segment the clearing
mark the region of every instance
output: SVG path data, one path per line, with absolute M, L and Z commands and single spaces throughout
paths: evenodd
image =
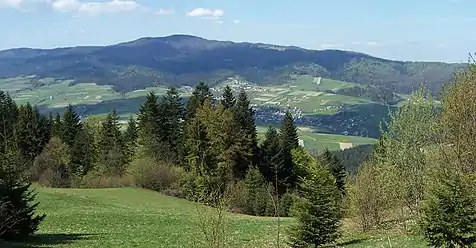
M 0 243 L 0 247 L 31 247 L 72 248 L 113 247 L 117 248 L 142 247 L 196 247 L 201 237 L 199 226 L 200 216 L 204 215 L 202 209 L 199 215 L 195 204 L 188 201 L 163 195 L 152 191 L 132 188 L 104 189 L 59 189 L 37 188 L 39 204 L 39 212 L 46 213 L 47 217 L 40 227 L 38 235 L 26 244 Z M 231 220 L 231 237 L 241 247 L 274 247 L 276 227 L 276 218 L 256 217 L 237 214 L 228 214 Z M 419 237 L 403 236 L 396 234 L 375 233 L 363 235 L 357 233 L 352 223 L 344 220 L 343 238 L 338 242 L 345 247 L 353 248 L 376 247 L 427 247 Z M 281 224 L 284 229 L 295 221 L 291 218 L 282 218 Z

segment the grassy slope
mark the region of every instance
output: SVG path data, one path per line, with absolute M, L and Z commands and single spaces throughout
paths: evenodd
M 130 188 L 114 189 L 54 189 L 38 188 L 39 211 L 48 214 L 47 218 L 41 225 L 37 237 L 28 243 L 36 247 L 66 247 L 75 248 L 82 247 L 86 248 L 97 247 L 196 247 L 197 241 L 201 236 L 198 226 L 200 220 L 196 206 L 188 201 L 170 197 L 150 191 Z M 231 231 L 233 239 L 243 247 L 273 247 L 274 235 L 276 228 L 276 218 L 269 218 L 253 217 L 235 214 L 229 214 L 232 218 Z M 350 222 L 344 222 L 343 237 L 340 242 L 343 246 L 351 248 L 376 247 L 426 247 L 419 238 L 377 233 L 370 235 L 360 235 L 356 234 Z M 295 221 L 285 217 L 281 222 L 284 229 Z M 0 244 L 0 247 L 25 247 L 24 244 Z M 202 217 L 204 212 L 200 211 Z

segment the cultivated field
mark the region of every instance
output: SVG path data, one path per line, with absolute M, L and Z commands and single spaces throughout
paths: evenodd
M 38 188 L 39 212 L 46 213 L 47 217 L 41 225 L 37 236 L 30 241 L 22 244 L 0 243 L 0 247 L 49 247 L 80 248 L 113 247 L 117 248 L 142 247 L 198 247 L 202 239 L 199 224 L 203 220 L 204 210 L 189 201 L 166 196 L 152 191 L 131 188 L 111 189 L 54 189 Z M 229 235 L 238 247 L 275 247 L 276 218 L 254 217 L 229 213 L 230 227 Z M 406 237 L 388 233 L 358 234 L 350 221 L 344 221 L 344 225 L 342 230 L 343 236 L 339 241 L 340 245 L 351 248 L 378 247 L 426 247 L 418 237 Z M 281 218 L 282 234 L 295 220 L 290 218 Z
M 330 150 L 341 150 L 364 144 L 372 144 L 377 142 L 377 140 L 372 138 L 363 137 L 357 136 L 351 136 L 331 134 L 327 134 L 319 133 L 312 127 L 298 127 L 298 134 L 300 139 L 303 140 L 304 146 L 307 150 L 321 152 L 326 148 Z M 258 126 L 257 128 L 259 137 L 261 138 L 265 136 L 264 135 L 268 127 L 264 126 Z M 279 128 L 278 125 L 274 127 Z

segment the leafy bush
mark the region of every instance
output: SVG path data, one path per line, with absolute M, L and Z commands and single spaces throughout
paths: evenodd
M 52 137 L 40 155 L 36 157 L 33 167 L 32 172 L 32 180 L 38 181 L 40 185 L 50 187 L 55 187 L 62 188 L 71 186 L 72 175 L 69 166 L 69 155 L 67 146 L 57 137 Z
M 127 187 L 134 186 L 134 181 L 132 177 L 128 175 L 122 177 L 118 176 L 108 176 L 102 175 L 95 171 L 92 171 L 87 174 L 80 180 L 76 183 L 73 183 L 75 187 L 84 188 L 114 188 Z
M 183 169 L 179 167 L 175 167 L 163 164 L 157 164 L 151 159 L 145 158 L 141 158 L 133 161 L 130 166 L 129 170 L 129 174 L 133 177 L 136 186 L 152 190 L 159 191 L 165 191 L 173 189 L 178 189 L 180 180 L 183 176 Z

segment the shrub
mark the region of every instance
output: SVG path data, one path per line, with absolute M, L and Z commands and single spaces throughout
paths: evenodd
M 141 158 L 133 161 L 130 166 L 129 170 L 129 174 L 133 177 L 136 186 L 152 190 L 159 191 L 166 191 L 170 192 L 179 188 L 180 179 L 182 178 L 184 173 L 183 169 L 179 167 L 175 167 L 163 164 L 156 164 L 153 160 L 146 158 Z
M 90 171 L 80 180 L 75 183 L 73 183 L 75 187 L 84 188 L 114 188 L 127 187 L 134 186 L 134 181 L 132 177 L 128 175 L 122 176 L 123 177 L 117 176 L 112 176 L 102 175 L 95 171 Z
M 68 164 L 70 160 L 67 146 L 57 137 L 52 137 L 47 145 L 40 155 L 36 157 L 34 163 L 32 171 L 32 180 L 38 181 L 40 185 L 50 187 L 71 187 L 71 182 L 72 176 Z
M 439 180 L 435 181 L 433 185 L 429 190 L 428 196 L 421 210 L 421 217 L 420 224 L 425 237 L 431 246 L 440 247 L 471 247 L 476 244 L 476 197 L 471 189 L 474 184 L 473 180 L 467 180 L 467 178 L 453 175 L 439 176 Z

